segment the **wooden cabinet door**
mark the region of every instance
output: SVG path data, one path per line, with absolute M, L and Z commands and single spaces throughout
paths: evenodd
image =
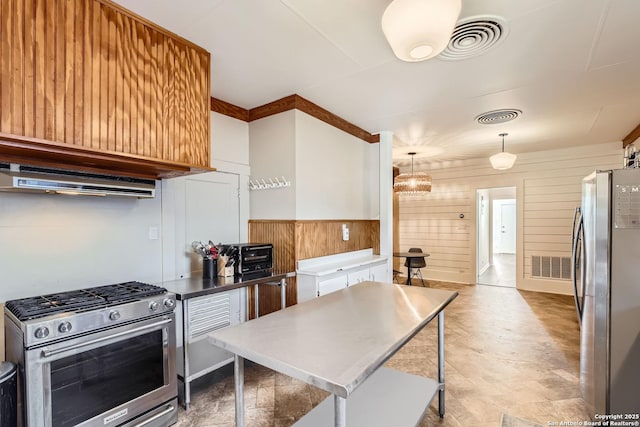
M 0 7 L 0 133 L 113 153 L 206 167 L 210 166 L 209 151 L 210 56 L 207 51 L 155 25 L 107 0 L 2 0 Z

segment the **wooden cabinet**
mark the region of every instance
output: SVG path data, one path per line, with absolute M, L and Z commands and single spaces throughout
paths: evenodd
M 35 163 L 82 165 L 100 169 L 136 169 L 136 161 L 143 173 L 153 174 L 155 163 L 158 177 L 188 171 L 196 168 L 209 169 L 210 124 L 210 54 L 203 49 L 106 0 L 2 0 L 0 7 L 0 159 L 19 162 L 32 159 Z

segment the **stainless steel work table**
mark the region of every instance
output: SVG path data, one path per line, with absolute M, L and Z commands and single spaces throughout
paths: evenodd
M 328 391 L 334 395 L 323 402 L 297 422 L 296 426 L 330 426 L 332 418 L 336 426 L 416 426 L 435 395 L 439 394 L 439 414 L 444 417 L 444 308 L 458 296 L 458 292 L 375 282 L 363 282 L 348 288 L 285 309 L 255 320 L 213 332 L 207 337 L 211 342 L 235 354 L 236 427 L 244 427 L 244 358 Z M 438 381 L 379 367 L 438 315 Z
M 293 277 L 294 273 L 274 273 L 267 276 L 248 279 L 237 277 L 214 277 L 210 279 L 204 279 L 200 276 L 163 282 L 158 284 L 176 295 L 179 305 L 176 310 L 178 351 L 177 350 L 178 377 L 180 388 L 179 400 L 188 410 L 191 399 L 191 382 L 231 362 L 233 356 L 211 345 L 206 339 L 207 333 L 233 323 L 229 302 L 212 297 L 234 290 L 253 286 L 255 294 L 254 305 L 256 316 L 259 312 L 258 285 L 280 286 L 281 309 L 286 307 L 286 277 Z M 240 318 L 236 322 L 245 321 L 244 315 L 249 312 L 249 300 L 247 296 L 246 309 L 241 310 Z

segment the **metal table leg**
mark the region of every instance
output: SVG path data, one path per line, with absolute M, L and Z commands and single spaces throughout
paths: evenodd
M 244 359 L 238 355 L 234 355 L 234 359 L 235 405 L 235 419 L 236 427 L 245 427 L 244 416 Z
M 442 419 L 445 414 L 445 365 L 444 342 L 444 310 L 439 313 L 438 318 L 438 380 L 440 384 L 439 395 L 439 414 Z
M 407 281 L 407 285 L 411 286 L 411 259 L 407 258 L 407 275 L 408 273 Z
M 254 287 L 254 302 L 255 316 L 256 320 L 259 316 L 259 284 L 255 284 Z
M 281 300 L 281 309 L 285 309 L 286 307 L 286 282 L 285 278 L 283 278 L 280 280 Z
M 335 427 L 346 427 L 346 398 L 341 397 L 337 395 L 334 395 L 334 407 L 335 407 L 334 411 Z

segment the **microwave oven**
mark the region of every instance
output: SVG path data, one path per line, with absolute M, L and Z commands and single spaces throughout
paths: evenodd
M 234 266 L 236 275 L 245 279 L 268 276 L 272 274 L 273 266 L 273 244 L 267 243 L 244 243 L 228 245 L 234 248 L 233 255 L 235 259 Z

